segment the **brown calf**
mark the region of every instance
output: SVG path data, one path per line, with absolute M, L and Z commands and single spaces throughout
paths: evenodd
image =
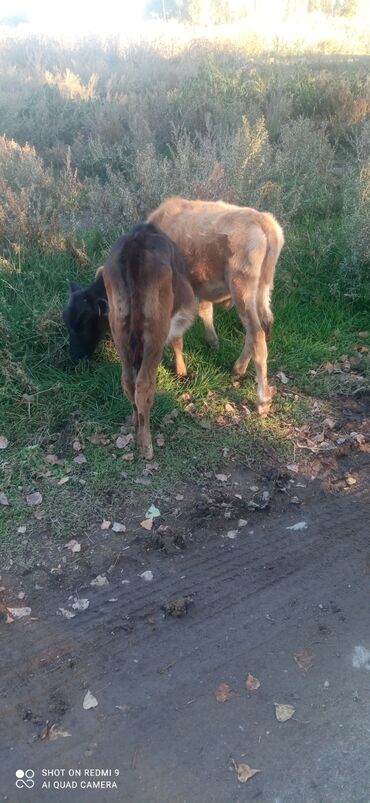
M 147 219 L 164 230 L 179 247 L 184 255 L 190 275 L 190 280 L 195 293 L 200 302 L 198 312 L 204 321 L 207 340 L 212 345 L 217 345 L 218 341 L 213 322 L 213 303 L 221 303 L 227 307 L 235 305 L 246 331 L 244 348 L 234 366 L 234 372 L 238 377 L 245 373 L 252 356 L 255 364 L 258 385 L 257 394 L 257 410 L 260 415 L 267 415 L 275 388 L 268 385 L 266 335 L 270 334 L 273 317 L 270 304 L 275 268 L 284 240 L 282 229 L 271 214 L 259 212 L 252 208 L 235 206 L 222 202 L 190 201 L 176 197 L 164 201 Z
M 182 353 L 182 337 L 187 328 L 191 325 L 196 314 L 196 302 L 183 258 L 179 250 L 169 237 L 152 224 L 144 223 L 135 227 L 130 234 L 118 240 L 102 270 L 108 300 L 109 320 L 113 338 L 122 362 L 122 388 L 133 405 L 139 448 L 143 457 L 151 460 L 153 451 L 150 429 L 150 414 L 155 391 L 157 371 L 166 341 L 172 344 L 175 356 L 176 373 L 181 376 L 187 375 Z

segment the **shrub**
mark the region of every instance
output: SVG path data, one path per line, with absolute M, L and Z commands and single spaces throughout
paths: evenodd
M 289 218 L 301 218 L 307 214 L 317 216 L 324 215 L 332 212 L 338 203 L 338 191 L 334 160 L 334 151 L 323 128 L 317 129 L 312 121 L 301 117 L 297 120 L 283 126 L 280 139 L 275 155 L 274 176 L 281 189 L 282 212 Z
M 346 253 L 340 265 L 337 279 L 332 285 L 333 292 L 354 300 L 370 301 L 370 228 L 369 224 L 370 216 L 370 159 L 368 159 L 367 164 L 362 167 L 359 173 L 348 174 L 344 194 L 344 210 L 343 223 Z

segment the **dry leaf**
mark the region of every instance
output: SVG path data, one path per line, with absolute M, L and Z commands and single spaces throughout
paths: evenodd
M 108 442 L 106 437 L 100 434 L 96 434 L 89 437 L 89 441 L 94 445 L 104 445 Z
M 307 522 L 305 521 L 300 521 L 293 525 L 286 527 L 287 530 L 298 531 L 302 530 L 307 528 Z
M 360 331 L 362 332 L 358 332 L 358 336 L 364 338 L 370 337 L 369 336 L 369 332 L 367 331 Z
M 249 691 L 253 691 L 257 690 L 260 686 L 261 684 L 258 678 L 254 677 L 252 674 L 248 673 L 248 676 L 246 682 L 246 687 Z
M 128 452 L 122 455 L 122 460 L 127 461 L 133 461 L 134 459 L 134 453 L 132 452 Z
M 17 528 L 17 533 L 19 534 L 23 534 L 25 533 L 27 528 L 25 527 L 27 526 L 21 526 Z
M 245 783 L 256 774 L 260 772 L 260 770 L 251 768 L 248 764 L 241 763 L 236 766 L 236 769 L 239 782 Z
M 90 604 L 89 600 L 86 598 L 77 598 L 79 599 L 75 599 L 75 601 L 71 606 L 73 609 L 82 612 L 86 610 L 87 610 Z
M 67 483 L 70 479 L 70 477 L 66 475 L 67 476 L 62 477 L 58 482 L 58 486 L 62 486 Z
M 42 497 L 41 493 L 37 492 L 32 493 L 26 496 L 26 501 L 28 506 L 36 506 L 42 503 Z
M 83 464 L 87 463 L 87 460 L 84 454 L 81 453 L 74 458 L 74 462 L 80 465 Z
M 356 484 L 357 480 L 352 475 L 351 477 L 350 475 L 346 477 L 346 483 L 348 486 L 352 486 L 352 485 Z
M 325 426 L 332 430 L 335 426 L 335 422 L 332 418 L 328 417 L 329 418 L 325 418 L 323 422 L 323 426 L 325 427 Z
M 71 619 L 75 617 L 76 615 L 75 613 L 69 610 L 62 607 L 59 607 L 57 611 L 57 614 L 62 616 L 67 619 Z
M 64 548 L 70 549 L 72 553 L 77 553 L 81 551 L 81 544 L 74 539 L 72 539 L 64 545 Z
M 162 433 L 161 433 L 157 436 L 156 441 L 156 442 L 159 447 L 163 447 L 165 443 L 165 441 L 164 437 Z
M 118 522 L 114 522 L 112 526 L 112 531 L 117 533 L 120 532 L 124 532 L 126 531 L 126 527 L 125 525 Z
M 115 444 L 116 448 L 120 449 L 124 449 L 125 448 L 134 440 L 134 436 L 130 433 L 126 435 L 120 435 L 116 440 Z
M 298 464 L 292 463 L 294 464 L 287 464 L 286 468 L 293 473 L 297 473 L 299 472 L 299 468 Z
M 223 474 L 221 473 L 222 474 L 217 474 L 215 475 L 217 480 L 221 482 L 226 482 L 228 479 L 230 475 Z
M 56 723 L 50 726 L 48 722 L 43 732 L 41 733 L 40 738 L 42 740 L 46 739 L 51 741 L 56 740 L 59 738 L 64 738 L 72 735 L 60 725 Z
M 279 371 L 276 375 L 284 385 L 289 383 L 289 379 L 283 371 Z
M 295 712 L 295 708 L 289 704 L 275 704 L 275 710 L 276 718 L 279 722 L 283 722 L 287 721 L 292 718 Z
M 96 707 L 98 705 L 98 701 L 90 691 L 91 690 L 88 690 L 84 698 L 83 703 L 83 708 L 86 710 Z
M 63 460 L 59 459 L 57 455 L 53 454 L 47 454 L 44 461 L 50 465 L 61 465 L 63 464 Z
M 148 582 L 153 580 L 153 574 L 151 570 L 147 570 L 145 571 L 139 575 L 141 578 Z
M 303 650 L 303 651 L 294 655 L 294 660 L 298 666 L 300 670 L 306 672 L 312 669 L 314 661 L 314 656 L 307 650 Z
M 8 447 L 9 443 L 8 439 L 4 436 L 0 436 L 0 449 L 5 449 Z
M 111 525 L 111 521 L 110 520 L 106 520 L 104 519 L 101 525 L 101 529 L 104 530 L 105 530 L 109 529 Z
M 105 574 L 103 575 L 99 575 L 94 579 L 90 582 L 90 585 L 100 587 L 105 586 L 109 584 L 109 582 Z
M 82 445 L 79 440 L 75 440 L 72 444 L 72 446 L 73 450 L 78 452 L 82 450 Z
M 149 531 L 150 530 L 152 529 L 153 525 L 153 519 L 144 519 L 140 524 L 141 527 Z
M 235 696 L 235 692 L 231 690 L 230 685 L 223 683 L 221 683 L 214 693 L 217 701 L 223 703 L 228 700 Z
M 0 505 L 5 506 L 9 506 L 9 503 L 7 495 L 5 493 L 1 492 L 0 495 Z
M 18 619 L 22 618 L 31 614 L 31 608 L 29 607 L 12 608 L 8 607 L 7 609 L 10 615 L 13 619 Z

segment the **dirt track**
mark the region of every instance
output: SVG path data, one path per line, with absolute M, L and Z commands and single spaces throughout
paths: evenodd
M 256 800 L 262 803 L 368 803 L 370 799 L 369 759 L 370 737 L 370 656 L 355 647 L 370 649 L 369 451 L 365 448 L 322 460 L 312 480 L 309 467 L 302 475 L 268 472 L 262 477 L 233 465 L 227 484 L 210 483 L 206 490 L 189 485 L 185 490 L 180 525 L 186 542 L 168 553 L 153 548 L 151 535 L 143 534 L 122 551 L 116 538 L 88 540 L 74 570 L 57 575 L 35 568 L 21 579 L 27 595 L 20 604 L 32 607 L 32 616 L 12 623 L 0 622 L 1 652 L 0 704 L 1 798 L 12 803 L 59 799 L 73 803 L 88 800 L 127 803 L 233 803 Z M 79 785 L 86 769 L 110 769 L 119 789 L 83 790 Z M 69 620 L 54 614 L 75 593 L 90 600 L 90 607 Z M 194 600 L 182 618 L 166 615 L 160 606 L 181 596 Z M 265 510 L 251 510 L 247 503 L 254 485 L 269 492 L 269 503 Z M 47 722 L 60 724 L 71 736 L 54 741 L 40 738 Z M 34 769 L 34 789 L 16 788 L 16 769 Z M 234 767 L 243 762 L 261 771 L 244 784 L 239 783 Z M 76 789 L 52 790 L 53 781 L 71 781 L 69 769 L 82 769 Z M 294 717 L 285 723 L 276 721 L 274 703 L 294 705 Z M 12 570 L 2 578 L 15 605 L 20 580 Z M 42 769 L 65 768 L 65 777 L 50 777 L 51 789 L 42 789 Z M 236 693 L 224 703 L 217 702 L 214 691 L 224 682 Z M 89 688 L 100 704 L 92 710 L 83 710 L 82 701 Z M 106 572 L 110 585 L 99 588 L 89 586 L 92 576 Z M 245 682 L 249 672 L 262 682 L 258 691 L 246 691 Z M 305 650 L 309 654 L 307 671 L 301 670 L 293 657 Z M 226 537 L 241 517 L 249 521 L 233 538 Z M 356 427 L 365 425 L 366 403 L 357 414 Z M 346 471 L 357 480 L 350 488 L 345 482 Z M 149 569 L 154 575 L 150 582 L 138 576 Z M 286 529 L 299 522 L 307 523 L 302 529 Z M 290 502 L 297 495 L 300 504 Z

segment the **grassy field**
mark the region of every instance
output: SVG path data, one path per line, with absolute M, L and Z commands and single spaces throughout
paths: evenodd
M 116 43 L 73 46 L 30 40 L 24 44 L 5 40 L 0 47 L 0 112 L 3 136 L 0 140 L 0 285 L 1 382 L 0 395 L 0 434 L 10 442 L 2 452 L 0 490 L 10 503 L 1 507 L 3 547 L 18 550 L 17 527 L 27 524 L 27 538 L 40 529 L 64 538 L 78 535 L 90 521 L 111 513 L 117 505 L 132 501 L 149 482 L 154 494 L 166 494 L 188 476 L 199 483 L 208 472 L 222 468 L 231 454 L 246 462 L 274 453 L 291 455 L 290 427 L 305 422 L 312 395 L 330 399 L 336 393 L 351 393 L 369 385 L 369 227 L 370 194 L 368 61 L 363 57 L 250 53 L 247 48 L 203 43 L 170 56 L 145 46 L 121 51 Z M 119 362 L 110 340 L 104 342 L 94 360 L 74 366 L 70 363 L 61 315 L 71 277 L 88 283 L 116 236 L 172 193 L 227 200 L 274 211 L 285 228 L 286 245 L 279 262 L 273 304 L 276 321 L 270 346 L 270 375 L 283 371 L 290 380 L 286 385 L 277 380 L 279 391 L 270 417 L 262 422 L 254 415 L 255 385 L 253 368 L 238 385 L 232 381 L 230 369 L 242 346 L 242 329 L 235 312 L 216 311 L 220 348 L 215 352 L 206 345 L 200 321 L 188 334 L 185 349 L 190 379 L 183 385 L 173 376 L 171 355 L 166 353 L 160 371 L 153 417 L 155 440 L 161 435 L 152 468 L 114 446 L 130 407 L 121 394 Z M 37 490 L 44 500 L 35 510 L 26 506 L 25 497 Z M 75 440 L 80 442 L 86 463 L 76 463 Z M 58 456 L 56 465 L 44 459 L 50 454 Z

